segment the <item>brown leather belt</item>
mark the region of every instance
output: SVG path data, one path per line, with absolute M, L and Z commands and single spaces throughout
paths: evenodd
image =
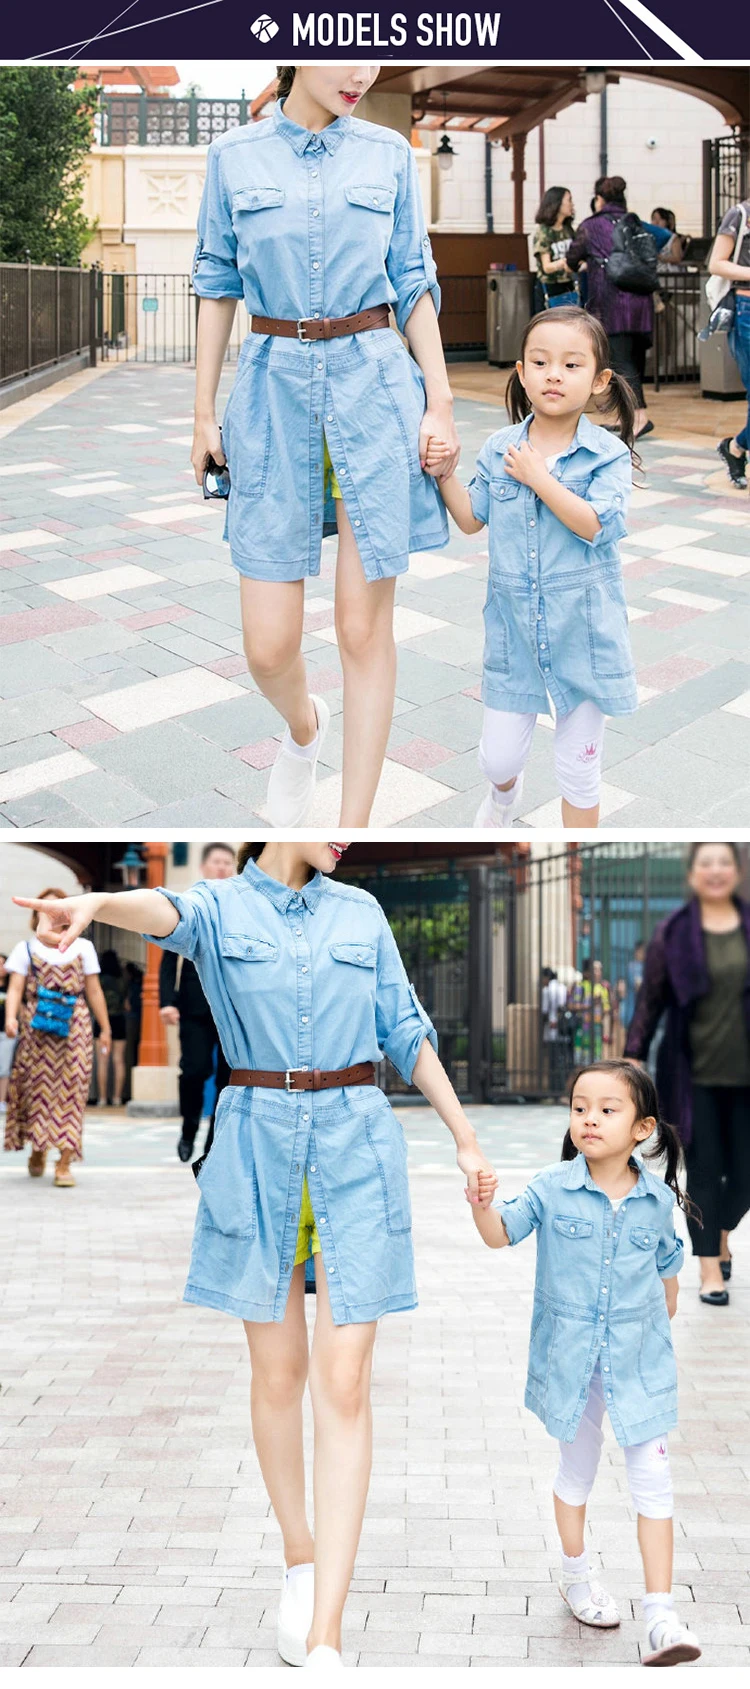
M 228 1083 L 232 1086 L 284 1089 L 288 1092 L 314 1091 L 350 1085 L 375 1084 L 375 1068 L 373 1062 L 363 1062 L 353 1066 L 333 1071 L 322 1071 L 318 1069 L 306 1069 L 278 1071 L 248 1070 L 239 1069 L 231 1071 Z
M 323 340 L 354 334 L 366 330 L 389 328 L 389 308 L 386 303 L 346 317 L 334 318 L 321 317 L 297 320 L 268 318 L 253 314 L 251 321 L 251 333 L 296 338 L 304 342 Z

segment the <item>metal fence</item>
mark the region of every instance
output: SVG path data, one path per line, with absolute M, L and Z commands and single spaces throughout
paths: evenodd
M 750 190 L 750 132 L 736 127 L 731 134 L 703 141 L 703 233 L 705 238 L 712 238 L 727 210 L 747 197 Z
M 512 861 L 426 872 L 423 868 L 355 878 L 382 903 L 393 930 L 408 974 L 437 1028 L 441 1058 L 459 1095 L 477 1102 L 560 1095 L 574 1062 L 622 1051 L 632 1011 L 637 973 L 636 945 L 650 938 L 658 921 L 682 901 L 685 894 L 685 846 L 673 843 L 624 843 L 514 853 Z M 568 992 L 554 1039 L 542 1013 L 542 969 L 552 968 Z M 407 1088 L 389 1065 L 382 1078 L 389 1095 L 403 1094 Z
M 699 379 L 698 334 L 705 279 L 705 273 L 697 266 L 683 265 L 659 269 L 659 290 L 655 304 L 653 345 L 646 377 L 652 379 L 657 392 L 664 383 L 694 382 Z
M 76 353 L 90 350 L 92 338 L 92 271 L 71 267 L 0 263 L 0 386 L 60 363 Z
M 98 272 L 96 282 L 96 336 L 101 360 L 108 362 L 192 363 L 195 357 L 198 305 L 189 274 Z M 235 362 L 249 326 L 249 318 L 244 304 L 239 302 L 227 352 L 227 362 Z
M 251 121 L 251 102 L 244 98 L 229 100 L 205 99 L 195 95 L 175 99 L 142 94 L 102 94 L 95 126 L 95 137 L 103 147 L 140 145 L 145 146 L 206 146 L 217 136 L 234 127 Z

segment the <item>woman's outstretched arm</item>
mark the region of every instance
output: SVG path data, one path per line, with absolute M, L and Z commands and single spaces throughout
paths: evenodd
M 13 897 L 14 904 L 46 914 L 53 929 L 62 934 L 58 949 L 63 954 L 94 920 L 128 931 L 151 934 L 155 937 L 166 937 L 173 932 L 180 918 L 177 910 L 167 897 L 157 890 L 141 889 L 119 893 L 88 893 L 67 898 L 34 899 Z
M 473 1204 L 479 1200 L 479 1174 L 487 1175 L 482 1184 L 487 1192 L 491 1183 L 493 1194 L 497 1183 L 491 1164 L 480 1150 L 474 1129 L 467 1117 L 444 1068 L 430 1042 L 426 1037 L 421 1046 L 412 1074 L 412 1081 L 431 1104 L 450 1131 L 456 1144 L 458 1166 L 467 1178 L 467 1199 Z

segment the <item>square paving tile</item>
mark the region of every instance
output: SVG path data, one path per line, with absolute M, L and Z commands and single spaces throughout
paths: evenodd
M 87 709 L 122 731 L 127 731 L 183 715 L 190 711 L 241 696 L 243 690 L 233 682 L 202 669 L 188 669 L 171 675 L 156 677 L 139 685 L 93 696 L 85 700 Z

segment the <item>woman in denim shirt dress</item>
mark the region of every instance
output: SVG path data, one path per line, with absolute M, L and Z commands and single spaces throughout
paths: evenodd
M 288 1088 L 274 1089 L 238 1076 L 220 1095 L 211 1152 L 196 1165 L 200 1196 L 185 1300 L 242 1317 L 251 1355 L 253 1434 L 261 1469 L 283 1536 L 286 1566 L 278 1626 L 279 1649 L 288 1664 L 339 1664 L 341 1614 L 354 1565 L 366 1496 L 371 1458 L 370 1374 L 377 1321 L 383 1313 L 416 1307 L 406 1146 L 401 1126 L 378 1086 L 361 1082 L 296 1092 L 294 1076 L 318 1068 L 325 1075 L 388 1056 L 405 1080 L 417 1084 L 455 1136 L 458 1161 L 476 1201 L 480 1171 L 494 1189 L 494 1177 L 436 1054 L 436 1034 L 407 977 L 384 912 L 370 893 L 329 879 L 345 845 L 271 843 L 234 878 L 199 882 L 187 892 L 151 891 L 87 895 L 43 905 L 66 931 L 61 950 L 94 919 L 132 931 L 147 931 L 150 941 L 193 960 L 231 1068 L 287 1075 Z M 305 1516 L 301 1403 L 308 1369 L 315 1425 L 315 1545 Z M 314 1268 L 317 1297 L 314 1341 L 309 1357 L 304 1308 L 306 1263 Z
M 395 579 L 408 568 L 410 550 L 434 549 L 448 542 L 447 521 L 433 480 L 423 469 L 427 436 L 438 431 L 447 443 L 441 466 L 454 469 L 459 450 L 437 320 L 440 297 L 412 148 L 399 132 L 350 116 L 379 66 L 281 66 L 280 99 L 267 119 L 225 132 L 209 149 L 193 284 L 200 299 L 196 381 L 196 428 L 192 459 L 199 481 L 208 455 L 229 462 L 231 481 L 225 534 L 240 578 L 243 631 L 248 664 L 259 688 L 286 720 L 287 728 L 268 788 L 268 817 L 277 827 L 298 825 L 309 806 L 329 714 L 325 700 L 309 693 L 301 649 L 305 578 L 320 574 L 322 537 L 338 533 L 335 622 L 344 675 L 344 734 L 342 824 L 367 825 L 392 719 L 396 666 L 393 626 Z M 238 299 L 243 297 L 256 329 L 246 338 L 223 419 L 223 449 L 215 415 L 216 389 Z M 413 355 L 386 325 L 313 340 L 322 319 L 343 319 L 389 305 Z M 284 327 L 260 333 L 261 319 Z
M 519 1197 L 492 1204 L 480 1174 L 480 1202 L 471 1209 L 477 1230 L 490 1248 L 514 1245 L 536 1232 L 537 1258 L 525 1403 L 559 1442 L 560 1460 L 552 1494 L 562 1549 L 560 1593 L 581 1624 L 610 1629 L 621 1623 L 615 1602 L 590 1571 L 585 1540 L 586 1506 L 601 1455 L 605 1412 L 624 1451 L 629 1488 L 638 1519 L 638 1540 L 644 1565 L 646 1642 L 641 1664 L 667 1666 L 699 1657 L 701 1647 L 675 1614 L 672 1601 L 673 1503 L 666 1433 L 677 1424 L 677 1373 L 669 1323 L 676 1310 L 683 1245 L 674 1233 L 674 1204 L 692 1210 L 677 1181 L 683 1158 L 676 1128 L 659 1119 L 658 1097 L 651 1077 L 637 1064 L 621 1059 L 595 1062 L 578 1070 L 570 1083 L 571 1113 L 560 1162 L 540 1171 Z M 634 1152 L 654 1138 L 645 1155 L 665 1160 L 664 1178 L 651 1174 Z

